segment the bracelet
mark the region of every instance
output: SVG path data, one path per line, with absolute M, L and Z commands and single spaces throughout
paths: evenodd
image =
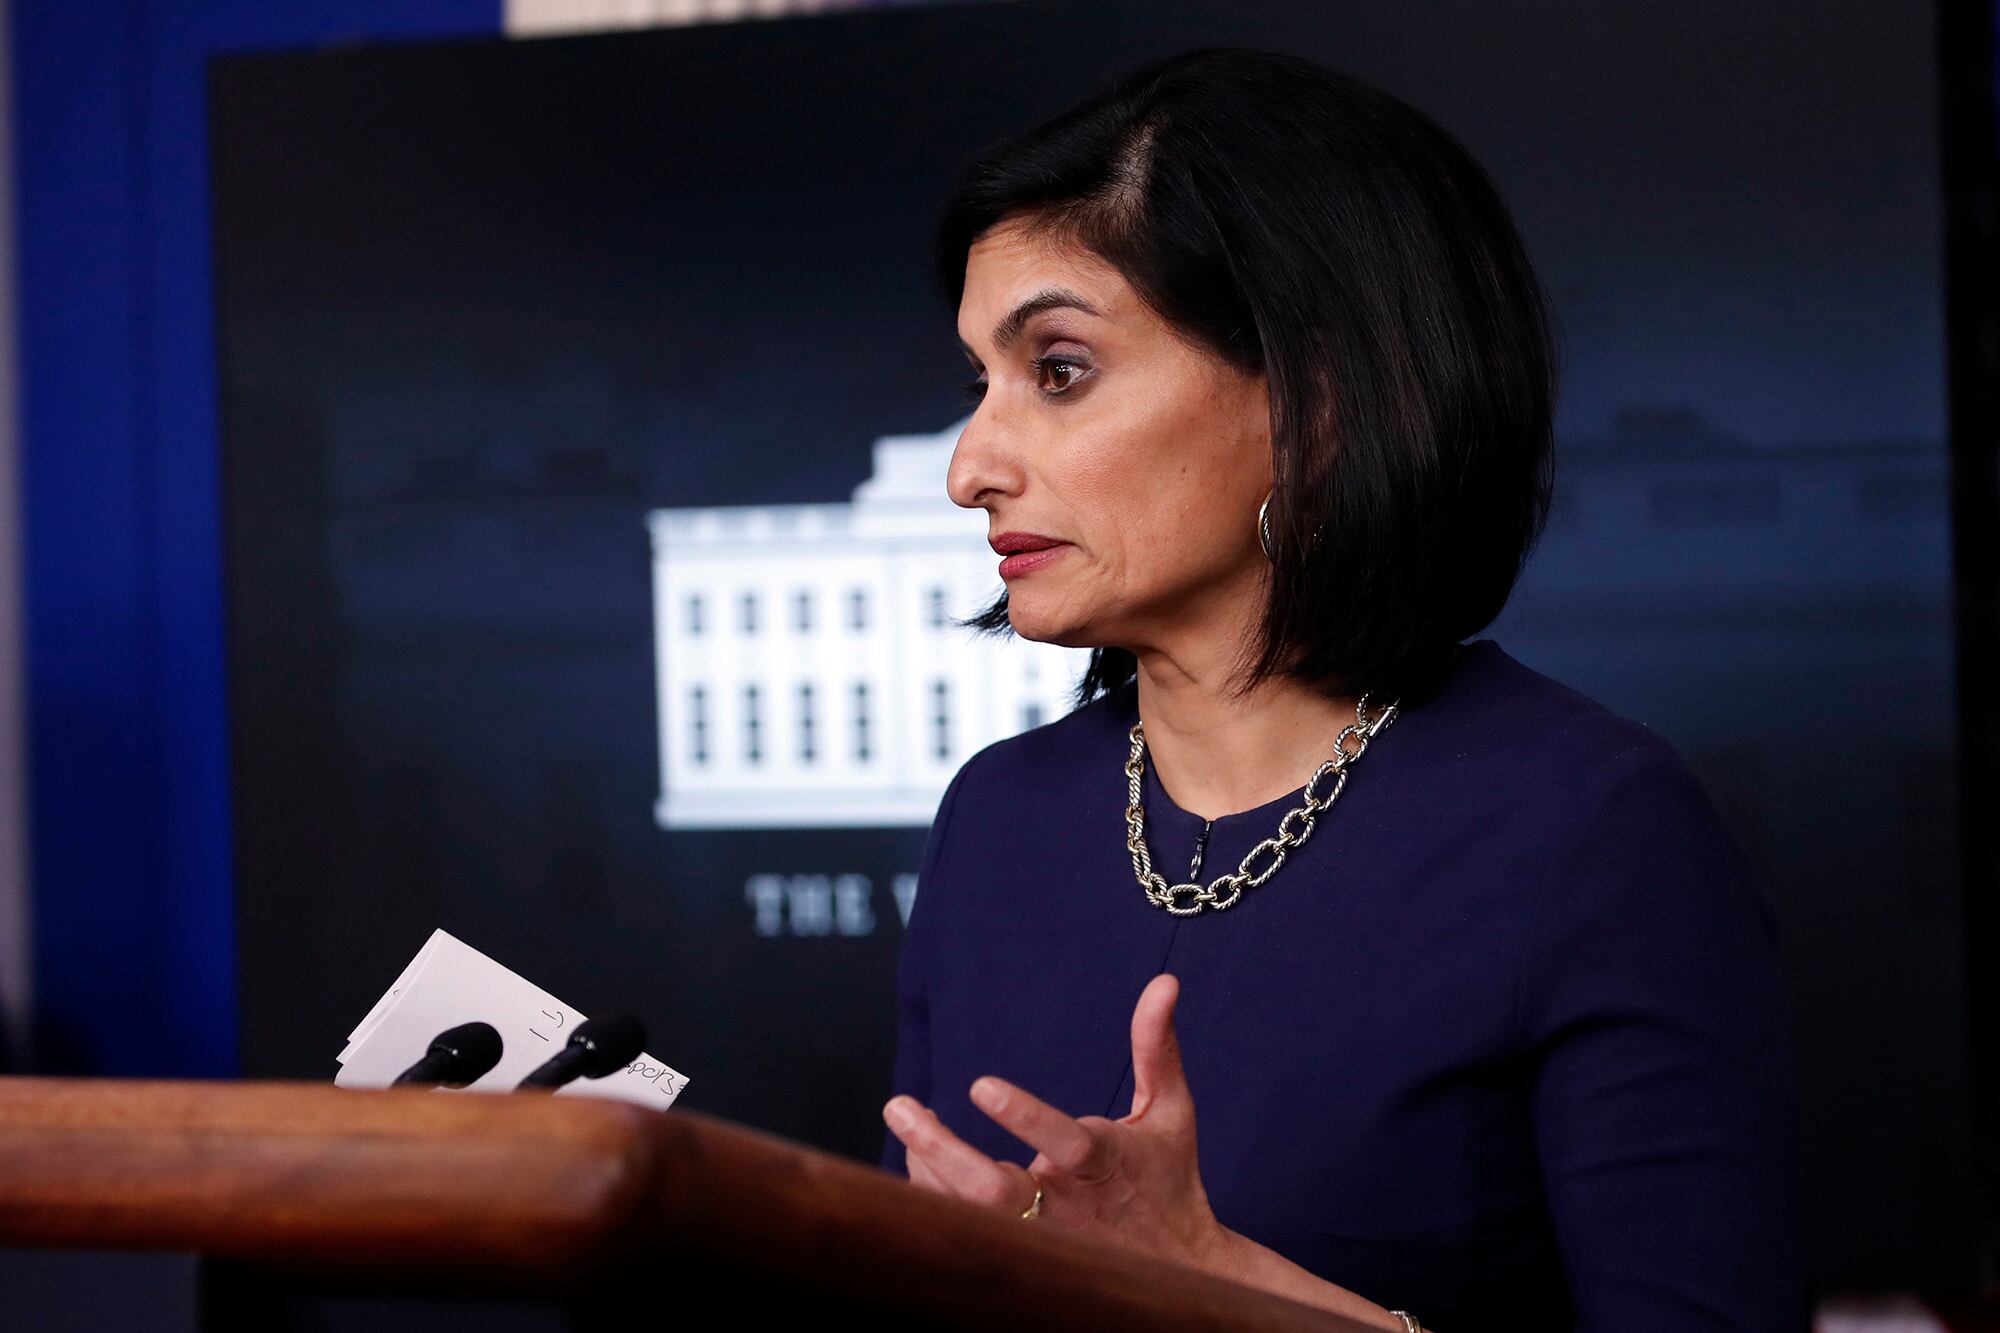
M 1393 1310 L 1389 1312 L 1400 1319 L 1404 1325 L 1403 1333 L 1425 1333 L 1419 1321 L 1406 1311 L 1398 1310 Z

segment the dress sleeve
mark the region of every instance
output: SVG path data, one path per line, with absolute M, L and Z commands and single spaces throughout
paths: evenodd
M 1516 1010 L 1517 1030 L 1533 1061 L 1532 1107 L 1539 1163 L 1580 1333 L 1620 1333 L 1634 1329 L 1744 1333 L 1803 1333 L 1811 1324 L 1805 1283 L 1798 1157 L 1799 1098 L 1791 1020 L 1778 950 L 1775 915 L 1693 773 L 1665 741 L 1656 737 L 1625 748 L 1608 764 L 1559 843 L 1527 937 Z
M 917 893 L 911 907 L 896 970 L 897 1030 L 892 1095 L 908 1094 L 928 1104 L 931 1096 L 931 1083 L 927 983 L 932 949 L 930 942 L 938 927 L 933 886 L 958 793 L 977 756 L 963 765 L 946 790 L 929 832 L 919 869 Z M 881 1164 L 884 1170 L 907 1176 L 904 1145 L 893 1133 L 885 1129 Z

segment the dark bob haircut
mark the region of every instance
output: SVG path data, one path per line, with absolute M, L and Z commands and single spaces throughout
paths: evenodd
M 960 304 L 970 246 L 992 226 L 1012 218 L 1103 257 L 1180 336 L 1269 381 L 1274 489 L 1268 512 L 1274 554 L 1260 640 L 1244 663 L 1243 688 L 1278 674 L 1342 695 L 1378 691 L 1412 700 L 1434 683 L 1456 644 L 1486 627 L 1501 610 L 1547 518 L 1557 357 L 1547 301 L 1496 186 L 1462 145 L 1426 115 L 1383 91 L 1301 57 L 1238 48 L 1203 48 L 1142 66 L 1060 115 L 977 154 L 950 199 L 936 237 L 936 277 L 951 308 Z M 1078 692 L 1079 704 L 1133 680 L 1137 661 L 1126 649 L 1097 648 Z M 994 632 L 1008 628 L 1005 594 L 971 624 Z

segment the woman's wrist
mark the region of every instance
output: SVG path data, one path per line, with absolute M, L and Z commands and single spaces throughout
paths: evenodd
M 1404 1321 L 1385 1307 L 1313 1274 L 1273 1250 L 1218 1224 L 1219 1236 L 1209 1248 L 1200 1266 L 1208 1272 L 1395 1333 L 1404 1333 Z

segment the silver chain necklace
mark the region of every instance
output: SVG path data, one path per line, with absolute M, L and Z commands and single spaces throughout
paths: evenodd
M 1261 886 L 1312 833 L 1317 817 L 1330 807 L 1343 791 L 1348 769 L 1365 752 L 1371 740 L 1398 715 L 1398 701 L 1391 701 L 1371 720 L 1367 713 L 1368 694 L 1357 700 L 1355 723 L 1345 726 L 1336 739 L 1335 756 L 1321 764 L 1303 790 L 1303 804 L 1289 811 L 1279 823 L 1277 835 L 1264 839 L 1246 854 L 1235 871 L 1219 876 L 1205 887 L 1195 881 L 1170 885 L 1154 867 L 1146 841 L 1142 798 L 1145 748 L 1142 722 L 1130 729 L 1131 752 L 1123 768 L 1128 780 L 1127 845 L 1136 877 L 1149 902 L 1177 916 L 1192 916 L 1208 908 L 1223 910 L 1237 903 L 1246 888 Z M 1323 796 L 1318 793 L 1331 775 L 1332 783 Z M 1346 748 L 1350 737 L 1358 743 L 1352 751 Z

